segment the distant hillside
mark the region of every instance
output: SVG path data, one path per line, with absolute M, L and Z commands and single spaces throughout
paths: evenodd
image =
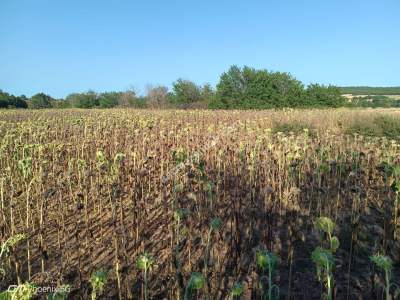
M 340 89 L 343 94 L 364 95 L 400 95 L 400 86 L 394 87 L 379 87 L 359 86 L 350 86 L 346 87 L 340 87 Z

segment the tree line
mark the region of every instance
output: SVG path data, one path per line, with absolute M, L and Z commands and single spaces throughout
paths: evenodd
M 27 102 L 27 97 L 23 95 L 21 96 L 15 96 L 0 90 L 0 108 L 26 108 L 28 107 Z
M 400 106 L 400 100 L 398 99 L 392 99 L 387 96 L 381 95 L 375 95 L 371 96 L 360 96 L 352 98 L 350 102 L 348 102 L 347 106 L 349 107 L 353 107 L 384 108 L 399 108 Z
M 343 94 L 364 95 L 400 95 L 400 87 L 379 87 L 359 86 L 349 86 L 347 87 L 340 87 L 340 89 Z
M 97 108 L 127 107 L 144 108 L 200 108 L 223 109 L 262 109 L 292 107 L 336 107 L 345 106 L 347 102 L 343 96 L 340 88 L 330 85 L 310 84 L 306 86 L 290 74 L 285 72 L 277 72 L 253 68 L 245 66 L 241 68 L 234 65 L 221 75 L 215 88 L 209 84 L 199 85 L 189 80 L 179 79 L 174 82 L 171 89 L 161 85 L 147 87 L 146 92 L 144 96 L 139 95 L 133 90 L 118 92 L 108 92 L 98 93 L 91 91 L 80 93 L 73 93 L 62 99 L 55 99 L 45 93 L 39 93 L 29 98 L 22 96 L 14 96 L 0 90 L 0 108 L 31 108 L 35 109 L 48 108 Z

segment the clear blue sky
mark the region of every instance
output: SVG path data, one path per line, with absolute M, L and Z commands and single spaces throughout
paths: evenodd
M 215 85 L 221 73 L 234 64 L 289 72 L 305 83 L 315 82 L 340 85 L 364 85 L 383 86 L 400 85 L 400 0 L 309 0 L 253 1 L 215 0 L 181 1 L 49 0 L 0 0 L 0 88 L 10 93 L 31 95 L 43 91 L 55 97 L 65 97 L 69 92 L 119 90 L 134 87 L 140 92 L 144 92 L 147 83 L 169 85 L 179 77 L 192 80 L 199 84 L 207 82 Z

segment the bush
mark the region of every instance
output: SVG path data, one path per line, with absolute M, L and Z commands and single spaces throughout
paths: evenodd
M 26 108 L 28 107 L 25 96 L 20 96 L 18 97 L 7 93 L 0 90 L 0 108 Z
M 74 107 L 79 108 L 92 108 L 96 107 L 107 108 L 111 108 L 119 106 L 122 107 L 143 107 L 143 101 L 137 99 L 134 91 L 129 90 L 122 92 L 106 92 L 98 94 L 92 91 L 89 91 L 85 93 L 74 93 L 67 96 L 65 101 Z
M 359 134 L 364 136 L 368 136 L 372 137 L 377 136 L 381 136 L 381 133 L 378 127 L 372 122 L 365 120 L 356 120 L 347 128 L 346 133 L 351 134 Z
M 53 107 L 56 108 L 61 109 L 70 108 L 72 107 L 71 103 L 67 100 L 60 99 L 53 102 Z
M 12 97 L 9 101 L 9 107 L 16 108 L 28 108 L 27 102 L 25 97 L 18 97 L 12 96 Z
M 201 92 L 199 87 L 193 82 L 188 80 L 178 79 L 177 81 L 173 83 L 173 91 L 170 99 L 172 103 L 177 104 L 186 104 L 195 102 L 200 100 L 201 98 Z
M 345 99 L 341 95 L 339 89 L 333 86 L 324 86 L 316 84 L 310 84 L 306 90 L 303 84 L 290 74 L 283 72 L 270 72 L 266 70 L 258 70 L 248 67 L 240 68 L 236 66 L 232 66 L 229 70 L 221 75 L 219 83 L 217 85 L 216 97 L 213 98 L 209 105 L 210 108 L 223 108 L 227 109 L 231 108 L 238 109 L 263 109 L 293 107 L 337 107 L 341 106 L 345 103 Z
M 132 107 L 139 108 L 146 108 L 147 106 L 146 98 L 144 97 L 137 97 L 131 104 Z
M 0 108 L 8 108 L 9 103 L 8 100 L 2 99 L 0 97 Z
M 31 97 L 30 102 L 32 108 L 36 109 L 40 109 L 51 108 L 52 106 L 52 102 L 55 100 L 51 97 L 43 93 L 39 93 Z
M 332 86 L 326 86 L 315 84 L 311 84 L 305 89 L 303 84 L 290 74 L 283 72 L 270 72 L 266 70 L 257 70 L 246 66 L 242 68 L 233 65 L 229 70 L 221 75 L 217 88 L 216 95 L 209 104 L 209 108 L 218 109 L 222 108 L 251 109 L 263 109 L 293 107 L 336 107 L 343 106 L 345 102 L 345 98 L 341 96 L 340 88 Z
M 200 95 L 202 103 L 207 103 L 207 104 L 212 102 L 215 96 L 215 92 L 211 85 L 207 83 L 208 84 L 204 84 L 202 88 L 201 86 L 201 95 Z
M 82 93 L 74 93 L 67 96 L 66 99 L 68 101 L 72 104 L 73 107 L 80 108 L 91 108 L 99 106 L 99 101 L 95 92 L 89 91 L 90 92 Z
M 306 105 L 313 107 L 340 107 L 344 105 L 346 100 L 341 94 L 340 89 L 331 85 L 327 86 L 316 84 L 311 84 L 307 87 L 306 94 Z
M 374 123 L 380 128 L 383 136 L 385 136 L 390 139 L 399 139 L 400 137 L 400 119 L 393 116 L 387 115 L 383 116 L 376 117 Z
M 117 106 L 119 101 L 120 96 L 119 94 L 121 93 L 113 92 L 112 92 L 101 93 L 98 99 L 99 105 L 102 108 L 111 108 Z
M 352 107 L 362 107 L 381 108 L 400 107 L 400 101 L 395 99 L 392 99 L 386 96 L 378 95 L 374 95 L 376 96 L 370 96 L 356 97 L 351 100 L 352 101 L 347 104 L 347 106 Z

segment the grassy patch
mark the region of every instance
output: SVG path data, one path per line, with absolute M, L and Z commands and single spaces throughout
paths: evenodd
M 390 139 L 400 139 L 400 118 L 389 115 L 382 115 L 374 118 L 372 122 L 365 119 L 355 121 L 351 124 L 347 130 L 347 133 L 352 134 L 356 133 L 364 136 L 377 137 L 386 137 Z

